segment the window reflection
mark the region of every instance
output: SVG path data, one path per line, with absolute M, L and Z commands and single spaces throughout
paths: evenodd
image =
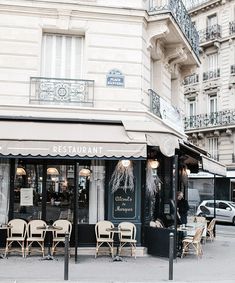
M 42 184 L 42 165 L 30 164 L 25 165 L 21 163 L 16 165 L 16 172 L 14 186 L 14 205 L 13 214 L 14 218 L 20 218 L 24 219 L 28 221 L 32 219 L 40 219 L 41 217 Z M 25 202 L 22 200 L 23 196 L 27 199 L 28 196 L 28 199 L 32 193 L 32 202 Z M 23 192 L 25 192 L 29 195 L 23 195 Z M 27 188 L 29 190 L 23 190 Z
M 75 181 L 77 177 L 78 186 L 77 190 L 78 204 L 78 223 L 82 224 L 89 223 L 89 198 L 90 176 L 87 172 L 90 171 L 90 167 L 86 166 L 79 166 L 78 176 L 75 175 L 75 165 L 48 164 L 50 165 L 37 164 L 35 160 L 19 160 L 15 166 L 15 175 L 13 199 L 14 197 L 13 214 L 13 218 L 21 218 L 29 221 L 33 219 L 42 219 L 42 216 L 48 222 L 53 222 L 58 219 L 66 219 L 73 222 L 74 208 L 74 201 Z M 87 170 L 86 174 L 85 174 L 83 169 Z M 32 202 L 29 201 L 31 196 Z M 80 174 L 81 169 L 83 173 Z

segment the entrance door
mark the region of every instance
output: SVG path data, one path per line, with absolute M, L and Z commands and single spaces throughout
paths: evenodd
M 46 203 L 45 218 L 47 222 L 53 222 L 59 219 L 66 219 L 73 222 L 73 213 L 74 205 L 73 205 L 75 182 L 75 170 L 74 165 L 59 165 L 54 164 L 50 165 L 47 165 L 46 176 L 46 190 L 44 200 L 45 205 Z

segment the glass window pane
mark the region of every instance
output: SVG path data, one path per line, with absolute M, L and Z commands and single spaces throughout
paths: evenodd
M 14 199 L 13 218 L 21 218 L 29 221 L 32 219 L 41 219 L 42 205 L 42 165 L 26 164 L 21 162 L 16 165 L 16 172 L 14 186 Z

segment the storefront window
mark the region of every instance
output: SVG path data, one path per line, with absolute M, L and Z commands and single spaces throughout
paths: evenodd
M 20 218 L 28 220 L 35 219 L 41 219 L 42 209 L 41 211 L 42 205 L 41 207 L 42 199 L 42 165 L 30 164 L 26 164 L 20 163 L 16 165 L 16 170 L 14 186 L 14 199 L 13 218 Z
M 73 205 L 74 183 L 74 165 L 48 165 L 47 168 L 46 194 L 46 221 L 54 221 L 58 219 L 66 219 L 72 222 L 73 220 Z
M 60 161 L 53 163 L 40 160 L 21 159 L 15 161 L 15 174 L 13 198 L 13 202 L 11 206 L 11 212 L 13 209 L 13 218 L 21 218 L 29 221 L 32 219 L 42 219 L 52 223 L 58 219 L 67 219 L 73 223 L 75 205 L 77 205 L 77 215 L 79 224 L 93 224 L 100 220 L 104 220 L 104 162 L 100 161 L 92 160 L 91 164 L 86 165 L 78 164 L 77 169 L 75 164 L 64 164 Z M 77 190 L 77 203 L 74 198 L 75 190 Z

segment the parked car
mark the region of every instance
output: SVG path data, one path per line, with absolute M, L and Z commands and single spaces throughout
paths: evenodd
M 235 202 L 220 200 L 216 200 L 216 219 L 217 221 L 233 223 L 231 224 L 235 225 Z M 214 216 L 214 200 L 205 200 L 201 202 L 197 209 L 197 210 L 196 214 L 199 216 L 204 215 L 209 218 L 213 218 Z

